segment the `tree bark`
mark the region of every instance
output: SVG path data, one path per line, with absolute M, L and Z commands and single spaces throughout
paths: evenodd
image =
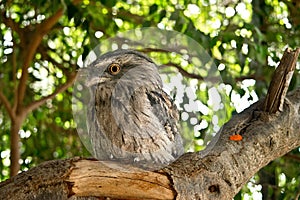
M 19 165 L 20 155 L 20 151 L 19 144 L 20 142 L 19 131 L 21 127 L 23 120 L 17 117 L 16 117 L 11 120 L 12 122 L 10 131 L 11 129 L 10 136 L 10 151 L 11 149 L 10 157 L 11 155 L 10 160 L 11 163 L 10 168 L 10 177 L 17 175 L 20 169 L 20 163 Z
M 300 88 L 289 95 L 287 102 L 284 106 L 284 112 L 277 114 L 267 115 L 263 112 L 255 110 L 263 103 L 261 101 L 244 112 L 233 117 L 228 123 L 224 125 L 221 135 L 211 151 L 204 154 L 200 152 L 198 153 L 186 154 L 168 168 L 167 172 L 171 175 L 175 189 L 178 194 L 177 199 L 183 199 L 190 197 L 197 199 L 232 199 L 234 196 L 251 177 L 260 169 L 276 158 L 285 154 L 300 145 L 300 117 L 299 113 L 300 103 Z M 243 137 L 243 141 L 232 141 L 228 139 L 232 134 L 237 134 L 237 124 L 245 127 L 239 132 Z M 246 121 L 252 119 L 245 124 L 240 124 L 241 121 Z

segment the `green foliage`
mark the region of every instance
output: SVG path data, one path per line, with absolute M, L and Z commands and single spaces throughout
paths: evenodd
M 62 8 L 64 13 L 57 23 L 44 37 L 36 52 L 29 68 L 29 76 L 24 104 L 29 104 L 34 100 L 38 100 L 52 93 L 67 81 L 67 75 L 79 69 L 79 64 L 98 43 L 115 35 L 120 32 L 136 28 L 153 27 L 181 32 L 192 38 L 200 44 L 212 58 L 222 77 L 223 83 L 219 93 L 222 98 L 223 109 L 215 111 L 209 103 L 209 94 L 208 87 L 198 79 L 195 85 L 197 98 L 207 107 L 208 113 L 194 114 L 199 123 L 204 122 L 208 125 L 194 131 L 193 124 L 188 120 L 182 122 L 182 130 L 186 139 L 190 142 L 186 148 L 190 151 L 202 150 L 211 137 L 216 133 L 217 128 L 229 120 L 233 111 L 240 112 L 265 94 L 273 71 L 286 47 L 296 48 L 300 43 L 300 23 L 297 19 L 300 14 L 299 10 L 294 9 L 293 1 L 248 0 L 236 1 L 220 1 L 172 0 L 164 1 L 154 0 L 146 1 L 136 0 L 120 1 L 116 0 L 84 1 L 15 0 L 17 1 L 0 1 L 1 21 L 0 22 L 0 90 L 13 105 L 15 90 L 15 86 L 20 80 L 22 60 L 22 51 L 28 51 L 25 44 L 36 38 L 31 38 L 33 32 L 28 31 L 26 35 L 21 35 L 10 27 L 6 18 L 10 18 L 21 28 L 31 27 L 33 31 L 36 26 L 56 13 L 58 9 Z M 72 115 L 71 104 L 72 88 L 51 99 L 28 115 L 20 131 L 21 143 L 21 170 L 26 170 L 46 160 L 56 159 L 77 156 L 90 156 L 80 141 L 76 132 L 76 126 Z M 299 149 L 292 152 L 293 158 L 283 157 L 271 163 L 253 178 L 234 199 L 253 199 L 261 191 L 256 187 L 261 184 L 263 195 L 279 199 L 293 199 L 299 189 L 299 160 L 300 154 Z M 0 154 L 2 161 L 0 165 L 0 180 L 8 179 L 10 127 L 11 123 L 4 105 L 0 100 Z M 150 56 L 162 63 L 166 63 L 171 60 L 190 74 L 197 73 L 205 78 L 207 71 L 194 72 L 196 68 L 190 63 L 183 67 L 181 58 L 158 52 L 148 52 Z M 290 89 L 299 88 L 299 72 L 295 72 Z M 271 173 L 273 183 L 265 184 L 263 176 Z M 190 101 L 189 97 L 185 93 L 181 108 Z M 189 85 L 193 78 L 186 76 L 182 82 Z M 167 71 L 175 73 L 179 71 L 171 66 Z M 219 117 L 215 120 L 214 115 Z

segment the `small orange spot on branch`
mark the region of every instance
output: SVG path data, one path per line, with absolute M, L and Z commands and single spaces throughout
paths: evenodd
M 242 136 L 239 134 L 233 134 L 235 135 L 231 135 L 229 138 L 230 140 L 235 141 L 241 141 L 242 140 Z

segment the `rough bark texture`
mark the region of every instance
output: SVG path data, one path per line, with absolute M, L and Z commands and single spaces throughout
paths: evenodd
M 231 199 L 252 176 L 260 169 L 276 158 L 285 154 L 300 145 L 300 88 L 289 95 L 287 102 L 284 106 L 284 111 L 279 114 L 268 115 L 255 109 L 259 107 L 261 103 L 256 104 L 241 114 L 234 116 L 223 128 L 221 135 L 210 152 L 202 153 L 196 153 L 186 154 L 170 166 L 166 170 L 171 176 L 176 190 L 178 194 L 177 199 L 222 199 L 226 200 Z M 243 141 L 230 141 L 229 136 L 238 133 L 243 136 Z
M 52 161 L 46 162 L 26 172 L 17 175 L 4 182 L 0 182 L 0 199 L 15 200 L 13 199 L 22 200 L 29 200 L 34 199 L 38 200 L 43 199 L 58 199 L 68 199 L 69 194 L 68 185 L 65 180 L 66 180 L 70 172 L 73 165 L 71 164 L 79 159 L 74 159 L 61 161 L 61 160 Z

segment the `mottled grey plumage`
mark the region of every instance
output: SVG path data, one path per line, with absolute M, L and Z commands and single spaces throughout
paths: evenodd
M 103 55 L 90 65 L 90 75 L 87 84 L 90 88 L 92 98 L 89 105 L 88 116 L 89 134 L 93 151 L 96 158 L 103 160 L 111 159 L 134 164 L 144 167 L 151 168 L 158 168 L 173 161 L 183 153 L 183 149 L 182 140 L 178 128 L 178 123 L 179 117 L 176 107 L 170 98 L 162 89 L 162 82 L 155 64 L 151 59 L 140 53 L 130 50 L 117 50 Z

